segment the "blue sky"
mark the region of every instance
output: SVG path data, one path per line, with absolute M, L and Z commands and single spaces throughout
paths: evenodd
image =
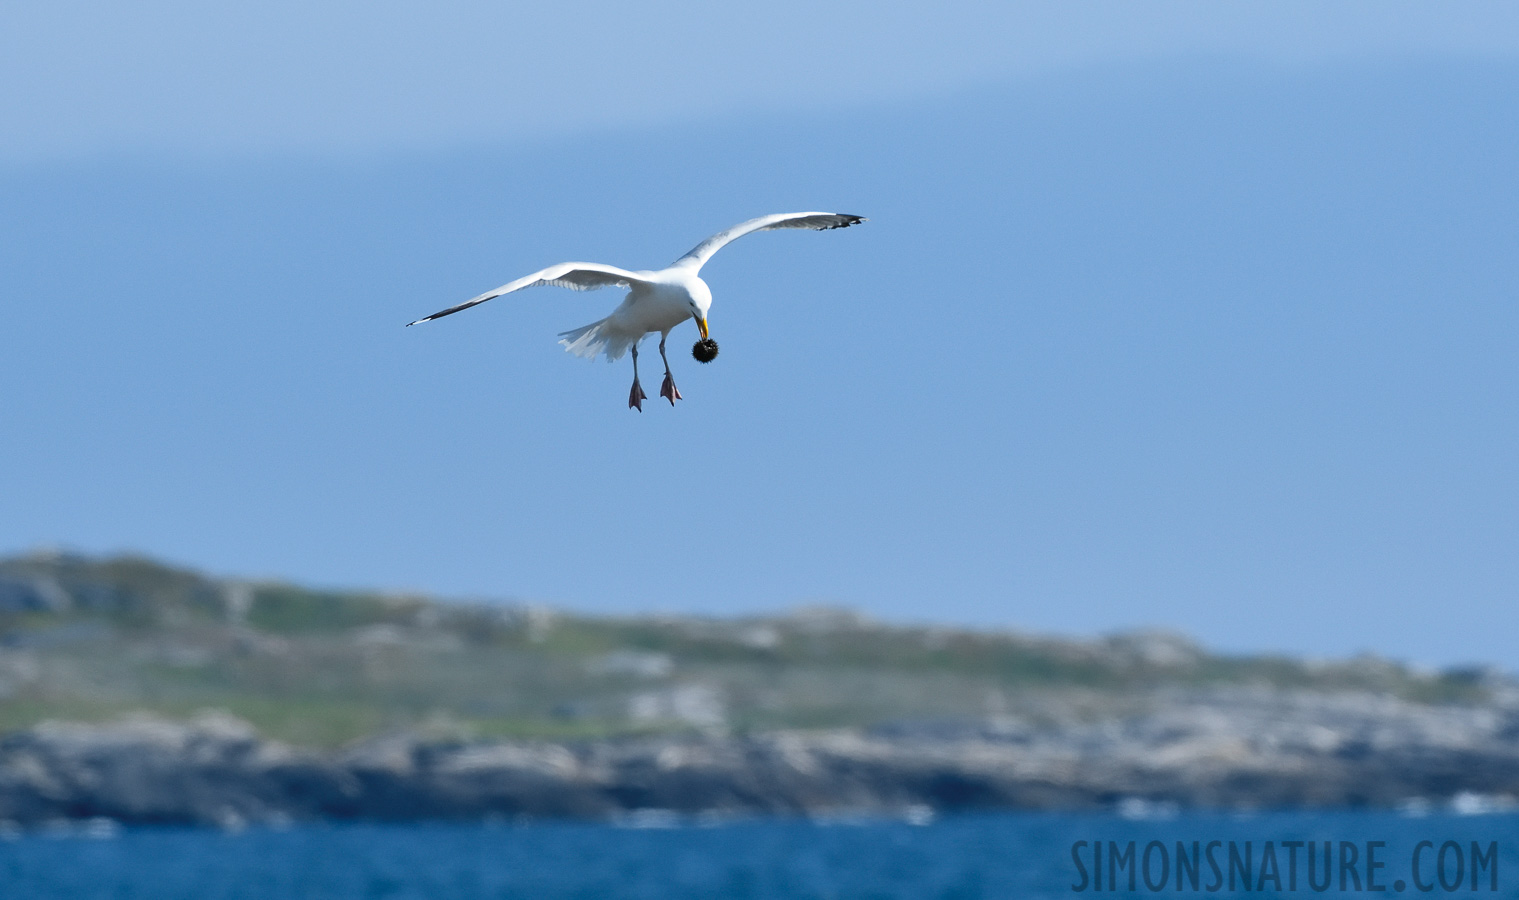
M 1389 0 L 1239 2 L 1090 0 L 1074 4 L 952 0 L 930 5 L 788 0 L 723 6 L 687 0 L 634 4 L 581 0 L 537 4 L 485 2 L 269 2 L 222 8 L 185 0 L 150 0 L 129 4 L 64 0 L 47 4 L 10 4 L 0 12 L 0 116 L 7 126 L 0 157 L 31 162 L 123 153 L 257 157 L 289 151 L 381 156 L 401 150 L 450 150 L 467 143 L 492 146 L 557 134 L 656 129 L 723 115 L 832 110 L 863 103 L 932 98 L 944 90 L 1098 66 L 1212 56 L 1307 68 L 1328 63 L 1430 55 L 1511 58 L 1519 46 L 1519 10 L 1500 0 L 1438 4 Z
M 1519 275 L 1511 253 L 1519 234 L 1519 15 L 1498 4 L 1355 4 L 951 5 L 940 15 L 780 4 L 764 15 L 668 3 L 636 20 L 608 4 L 505 13 L 477 7 L 266 6 L 243 14 L 158 3 L 125 9 L 83 4 L 0 13 L 0 111 L 19 126 L 0 145 L 0 547 L 141 551 L 221 573 L 542 601 L 605 612 L 684 610 L 723 614 L 842 602 L 888 619 L 960 622 L 1084 635 L 1147 624 L 1182 629 L 1217 647 L 1329 655 L 1371 650 L 1419 662 L 1518 661 L 1519 585 Z M 757 234 L 727 248 L 706 267 L 721 358 L 705 368 L 688 359 L 686 330 L 671 337 L 684 403 L 625 409 L 629 369 L 567 357 L 554 334 L 604 315 L 618 295 L 537 290 L 419 328 L 401 324 L 551 262 L 585 258 L 636 268 L 664 265 L 711 232 L 762 212 L 814 208 L 860 213 L 872 221 L 844 232 Z

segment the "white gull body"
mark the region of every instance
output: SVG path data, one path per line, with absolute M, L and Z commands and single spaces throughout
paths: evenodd
M 529 287 L 551 285 L 584 291 L 615 285 L 629 289 L 622 303 L 606 318 L 561 334 L 561 344 L 571 353 L 591 359 L 602 353 L 612 362 L 632 350 L 634 379 L 629 399 L 629 407 L 641 410 L 642 391 L 637 372 L 638 343 L 648 334 L 657 332 L 661 335 L 659 350 L 665 365 L 665 377 L 660 394 L 673 404 L 682 397 L 674 384 L 664 346 L 670 331 L 687 319 L 695 319 L 703 341 L 709 340 L 708 315 L 713 297 L 709 287 L 699 276 L 700 267 L 719 249 L 739 237 L 758 231 L 785 228 L 823 230 L 846 227 L 865 221 L 861 216 L 823 212 L 772 214 L 753 219 L 711 236 L 666 268 L 658 271 L 630 271 L 598 263 L 570 262 L 554 265 L 506 284 L 462 303 L 408 324 L 413 325 L 450 315 L 499 296 Z

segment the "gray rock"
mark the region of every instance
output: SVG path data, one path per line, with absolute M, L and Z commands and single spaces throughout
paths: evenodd
M 902 724 L 870 731 L 780 732 L 741 736 L 654 736 L 565 743 L 537 741 L 441 742 L 409 734 L 384 735 L 332 753 L 301 749 L 261 738 L 246 724 L 225 715 L 206 715 L 184 723 L 142 716 L 104 725 L 50 723 L 0 738 L 0 820 L 28 826 L 59 819 L 106 818 L 122 822 L 219 824 L 328 818 L 389 820 L 499 816 L 613 818 L 646 809 L 693 815 L 900 813 L 905 810 L 1254 808 L 1424 805 L 1453 797 L 1511 798 L 1519 794 L 1519 714 L 1507 706 L 1434 706 L 1365 693 L 1334 694 L 1234 688 L 1155 694 L 1143 709 L 1121 715 L 1033 724 L 1006 718 L 982 722 Z

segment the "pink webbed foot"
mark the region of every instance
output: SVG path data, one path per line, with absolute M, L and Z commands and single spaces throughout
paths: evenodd
M 633 408 L 642 412 L 641 401 L 648 398 L 642 389 L 640 384 L 636 378 L 631 387 L 628 403 L 629 408 Z
M 660 392 L 660 396 L 668 399 L 672 408 L 676 400 L 683 399 L 674 382 L 671 374 L 667 372 L 664 379 Z

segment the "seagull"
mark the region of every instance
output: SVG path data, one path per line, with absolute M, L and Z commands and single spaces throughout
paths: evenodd
M 660 395 L 672 404 L 682 397 L 674 382 L 664 348 L 670 331 L 687 319 L 695 319 L 710 361 L 717 349 L 709 337 L 708 315 L 713 294 L 697 273 L 716 251 L 738 238 L 754 232 L 788 228 L 825 230 L 848 227 L 867 220 L 860 216 L 825 212 L 799 212 L 767 215 L 746 221 L 709 237 L 665 269 L 654 271 L 630 271 L 599 263 L 571 262 L 557 264 L 520 278 L 462 303 L 407 324 L 414 325 L 451 315 L 503 295 L 530 287 L 549 285 L 584 291 L 613 286 L 629 288 L 626 298 L 608 317 L 560 334 L 560 343 L 571 353 L 591 360 L 603 352 L 611 363 L 631 350 L 634 374 L 628 405 L 642 413 L 642 400 L 647 399 L 638 379 L 638 345 L 649 333 L 660 332 L 659 352 L 666 368 Z

